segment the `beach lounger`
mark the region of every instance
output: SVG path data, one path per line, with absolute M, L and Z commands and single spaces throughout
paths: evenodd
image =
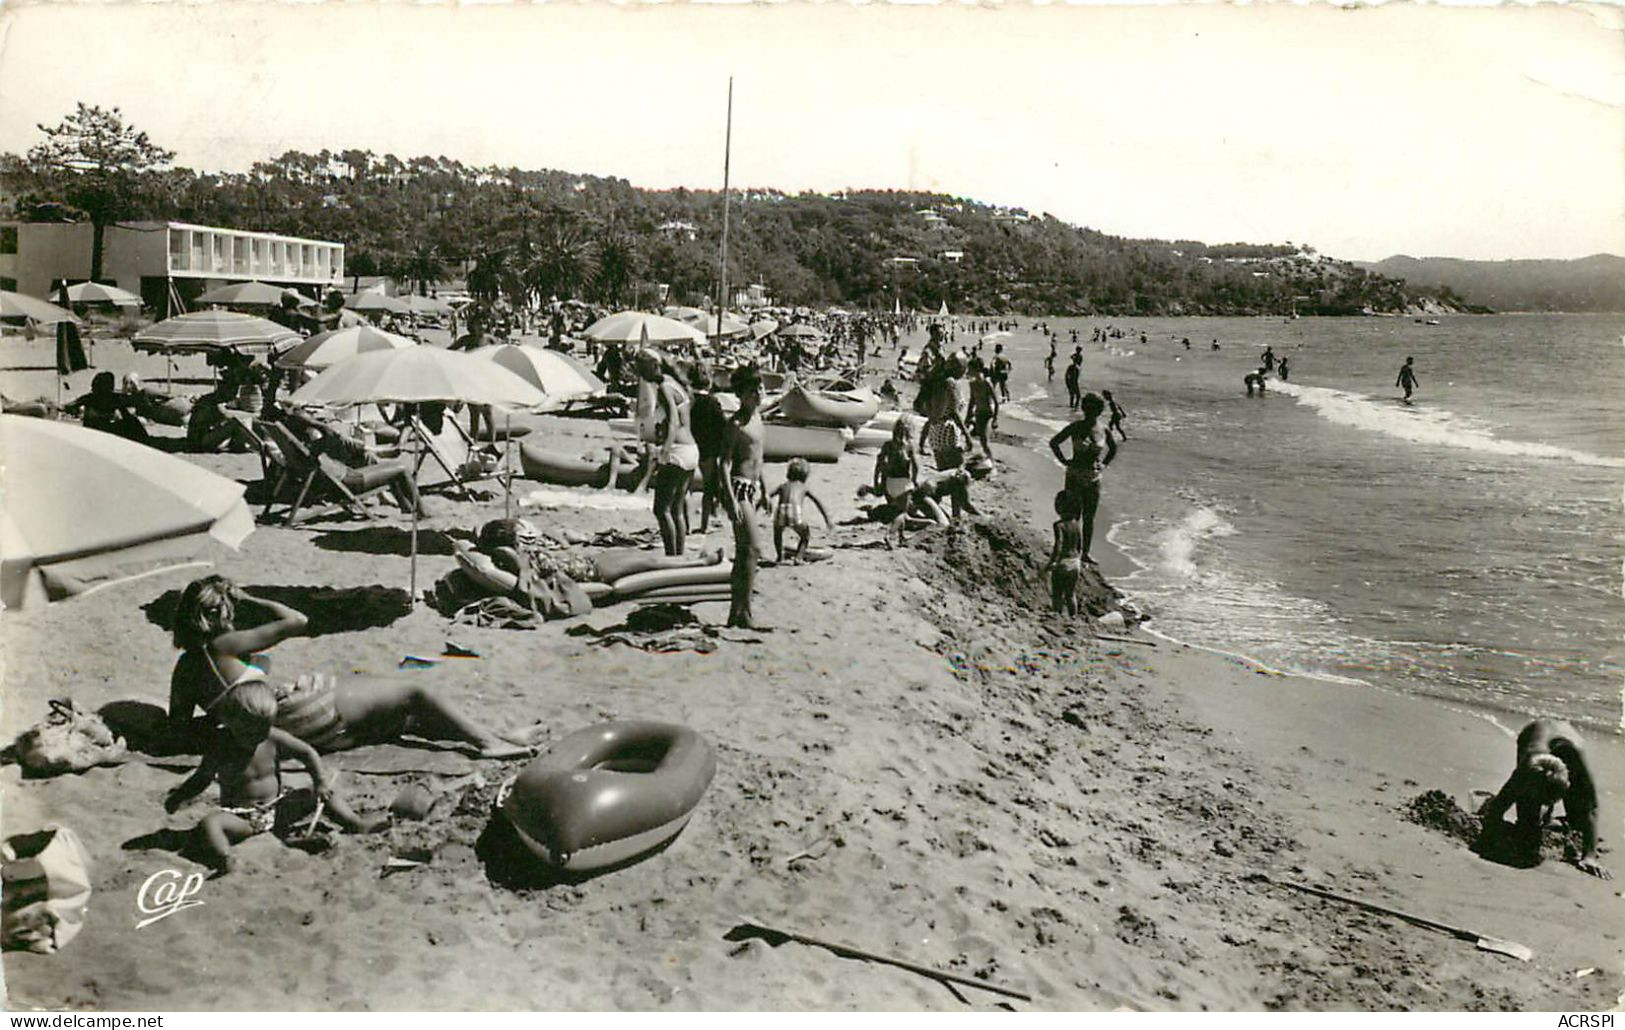
M 502 482 L 504 474 L 500 466 L 492 470 L 470 472 L 467 467 L 469 457 L 480 447 L 489 447 L 495 445 L 474 444 L 464 429 L 451 418 L 446 419 L 447 428 L 437 438 L 419 419 L 413 418 L 412 425 L 418 440 L 414 441 L 402 440 L 402 451 L 417 448 L 416 471 L 420 491 L 447 488 L 460 492 L 465 499 L 470 498 L 468 485 L 488 481 Z M 423 475 L 424 466 L 432 461 L 444 478 Z
M 272 444 L 283 458 L 280 463 L 268 459 L 268 482 L 272 471 L 276 473 L 261 519 L 269 518 L 273 507 L 286 488 L 296 486 L 294 497 L 286 512 L 285 525 L 291 527 L 297 523 L 300 512 L 313 488 L 336 499 L 336 504 L 343 509 L 357 513 L 370 520 L 373 516 L 361 498 L 388 487 L 382 485 L 358 494 L 346 487 L 343 482 L 324 467 L 303 441 L 285 426 L 272 422 L 261 423 L 261 430 L 267 443 Z

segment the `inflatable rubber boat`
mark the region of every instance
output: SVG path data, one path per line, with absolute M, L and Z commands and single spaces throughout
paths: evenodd
M 838 427 L 793 425 L 785 422 L 767 421 L 764 425 L 764 459 L 768 461 L 787 461 L 795 457 L 802 457 L 811 462 L 829 463 L 838 461 L 846 446 L 851 431 Z M 610 419 L 609 424 L 612 431 L 636 436 L 636 425 L 631 419 Z M 730 413 L 737 410 L 737 403 L 731 395 L 719 394 L 719 398 L 725 398 L 724 410 Z
M 530 444 L 520 444 L 519 451 L 523 477 L 555 485 L 604 487 L 609 474 L 609 463 L 607 458 L 601 461 L 549 451 Z M 622 463 L 617 475 L 615 486 L 626 489 L 637 486 L 639 471 L 636 460 Z
M 715 756 L 710 744 L 694 731 L 678 725 L 641 721 L 616 721 L 585 728 L 558 741 L 499 789 L 495 805 L 529 850 L 560 871 L 579 872 L 603 869 L 643 856 L 668 843 L 684 828 L 715 775 Z
M 824 386 L 793 386 L 778 400 L 777 411 L 789 422 L 801 425 L 845 427 L 853 430 L 869 421 L 879 412 L 882 403 L 879 395 L 866 387 L 854 387 L 846 383 L 839 382 Z

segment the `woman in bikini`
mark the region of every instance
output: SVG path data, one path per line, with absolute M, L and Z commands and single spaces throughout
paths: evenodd
M 891 535 L 895 529 L 898 545 L 903 544 L 905 523 L 918 482 L 918 462 L 905 421 L 900 418 L 895 424 L 891 438 L 881 448 L 877 456 L 873 485 L 876 492 L 881 494 L 896 512 L 888 527 L 885 540 L 888 547 L 892 546 Z
M 183 650 L 172 675 L 168 719 L 172 735 L 182 741 L 220 725 L 216 712 L 221 701 L 242 683 L 268 682 L 263 650 L 305 631 L 309 619 L 297 610 L 274 601 L 245 594 L 224 576 L 209 576 L 189 583 L 180 597 L 173 634 L 174 644 Z M 355 676 L 340 682 L 332 675 L 306 674 L 281 684 L 271 684 L 278 703 L 275 725 L 324 753 L 394 740 L 404 733 L 467 744 L 479 758 L 517 758 L 533 753 L 530 747 L 507 742 L 477 725 L 420 685 L 396 678 Z M 270 617 L 244 629 L 235 625 L 239 608 L 256 607 Z M 203 726 L 193 719 L 196 710 L 203 711 Z
M 656 383 L 656 466 L 652 479 L 654 495 L 654 512 L 667 555 L 683 555 L 689 528 L 687 497 L 694 473 L 699 468 L 700 452 L 690 428 L 690 398 L 676 378 L 666 372 L 659 358 L 646 350 L 640 358 L 640 375 L 647 382 Z
M 1101 424 L 1101 416 L 1106 406 L 1101 395 L 1090 392 L 1081 399 L 1082 416 L 1056 433 L 1049 442 L 1052 453 L 1065 468 L 1065 491 L 1075 499 L 1074 511 L 1080 528 L 1081 558 L 1089 562 L 1094 522 L 1099 503 L 1103 470 L 1115 457 L 1117 450 L 1115 439 Z M 1070 456 L 1062 453 L 1061 445 L 1068 440 L 1072 443 Z

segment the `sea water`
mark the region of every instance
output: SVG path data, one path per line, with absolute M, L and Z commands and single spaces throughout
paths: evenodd
M 1078 328 L 1085 389 L 1110 389 L 1126 410 L 1128 439 L 1105 476 L 1104 495 L 1113 523 L 1096 529 L 1130 557 L 1138 571 L 1115 584 L 1154 617 L 1151 626 L 1172 637 L 1249 656 L 1273 668 L 1432 696 L 1495 715 L 1560 714 L 1599 730 L 1622 726 L 1625 530 L 1621 485 L 1625 478 L 1625 315 L 1442 316 L 1434 326 L 1410 318 L 1050 319 L 1060 349 L 1053 382 L 1044 375 L 1047 341 L 1026 318 L 1005 344 L 1015 363 L 1012 414 L 1054 429 L 1069 419 L 1062 375 Z M 1271 376 L 1267 393 L 1249 398 L 1242 382 L 1266 346 L 1291 362 L 1290 382 Z M 1393 382 L 1406 356 L 1414 356 L 1421 386 L 1407 405 Z M 1128 333 L 1104 344 L 1089 342 L 1093 328 L 1111 325 Z M 959 347 L 977 338 L 961 328 Z

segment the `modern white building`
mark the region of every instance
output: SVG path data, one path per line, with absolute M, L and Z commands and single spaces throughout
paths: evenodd
M 316 292 L 320 287 L 339 287 L 344 275 L 344 245 L 340 243 L 170 221 L 120 223 L 105 230 L 101 281 L 140 295 L 145 304 L 166 315 L 171 287 L 184 302 L 215 286 L 231 282 L 255 280 Z M 82 282 L 90 277 L 94 229 L 87 223 L 52 223 L 0 222 L 0 288 L 48 299 L 59 282 Z

